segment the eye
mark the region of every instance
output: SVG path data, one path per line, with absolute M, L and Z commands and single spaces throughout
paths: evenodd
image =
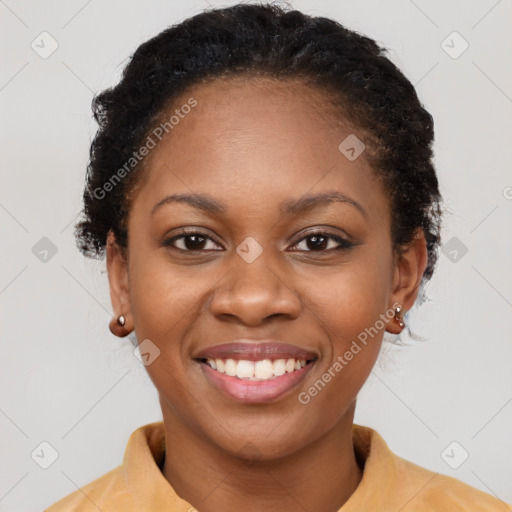
M 319 252 L 329 250 L 335 250 L 335 251 L 347 249 L 354 245 L 346 239 L 338 235 L 324 231 L 316 231 L 309 233 L 296 244 L 292 247 L 297 247 L 301 244 L 305 243 L 306 249 L 299 249 L 308 252 Z M 334 246 L 333 248 L 332 242 L 334 242 Z
M 191 232 L 186 232 L 166 240 L 163 243 L 164 246 L 187 252 L 210 250 L 223 250 L 221 249 L 217 249 L 210 247 L 206 247 L 210 241 L 215 245 L 218 245 L 211 237 L 204 233 L 196 231 L 189 231 Z
M 335 251 L 347 249 L 354 245 L 346 239 L 338 235 L 324 231 L 316 231 L 309 233 L 291 247 L 299 247 L 299 250 L 310 252 L 320 252 L 333 250 Z M 198 231 L 189 231 L 178 235 L 164 241 L 162 245 L 185 252 L 190 252 L 212 250 L 224 250 L 222 249 L 216 249 L 215 246 L 219 246 L 214 239 L 205 233 Z M 298 246 L 305 244 L 302 249 Z M 210 242 L 210 247 L 207 246 Z

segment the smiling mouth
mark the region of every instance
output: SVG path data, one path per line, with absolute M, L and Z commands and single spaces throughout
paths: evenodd
M 293 358 L 283 359 L 269 359 L 255 360 L 210 358 L 203 358 L 198 360 L 202 363 L 207 365 L 212 369 L 218 373 L 237 378 L 244 381 L 270 381 L 287 374 L 292 374 L 300 370 L 314 361 L 314 359 L 297 359 Z

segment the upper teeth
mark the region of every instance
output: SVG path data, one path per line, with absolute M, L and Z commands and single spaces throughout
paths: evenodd
M 235 376 L 241 379 L 258 380 L 265 380 L 298 370 L 306 365 L 306 359 L 278 359 L 273 361 L 266 359 L 257 361 L 226 359 L 208 359 L 206 360 L 210 367 L 221 373 L 224 373 L 230 376 Z

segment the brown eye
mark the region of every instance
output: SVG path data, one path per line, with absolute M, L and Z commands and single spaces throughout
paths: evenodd
M 210 246 L 213 244 L 207 242 L 211 242 L 215 245 L 217 245 L 213 239 L 205 234 L 200 232 L 191 232 L 182 234 L 166 240 L 163 243 L 164 246 L 169 247 L 186 252 L 209 250 L 220 250 Z
M 329 250 L 340 250 L 347 249 L 353 246 L 353 244 L 347 240 L 337 235 L 326 232 L 313 232 L 315 233 L 310 233 L 293 246 L 298 248 L 300 244 L 305 244 L 301 250 L 308 252 L 319 252 Z

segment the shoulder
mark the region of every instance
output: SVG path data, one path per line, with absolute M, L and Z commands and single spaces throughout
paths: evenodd
M 512 512 L 512 507 L 496 497 L 479 490 L 455 478 L 426 469 L 400 457 L 395 455 L 398 476 L 404 483 L 408 482 L 409 486 L 416 490 L 416 494 L 412 496 L 410 502 L 404 507 L 403 512 L 412 511 L 434 510 L 438 512 L 455 512 L 462 511 L 483 512 Z
M 512 506 L 493 496 L 477 489 L 455 478 L 429 470 L 399 456 L 392 451 L 383 439 L 376 431 L 366 427 L 354 425 L 353 434 L 355 452 L 360 462 L 364 463 L 363 478 L 358 488 L 342 510 L 344 512 L 378 511 L 425 512 L 512 512 Z
M 122 466 L 117 467 L 95 480 L 71 493 L 49 507 L 43 512 L 70 512 L 74 511 L 87 512 L 96 512 L 99 510 L 122 510 L 127 511 L 132 510 L 129 495 L 126 491 L 125 485 L 124 474 Z
M 74 511 L 89 512 L 120 510 L 124 512 L 141 511 L 141 503 L 152 500 L 157 503 L 174 503 L 178 501 L 175 497 L 171 488 L 159 469 L 165 454 L 165 432 L 163 422 L 155 422 L 138 428 L 130 435 L 125 450 L 122 464 L 84 486 L 74 491 L 49 507 L 44 512 L 70 512 Z

